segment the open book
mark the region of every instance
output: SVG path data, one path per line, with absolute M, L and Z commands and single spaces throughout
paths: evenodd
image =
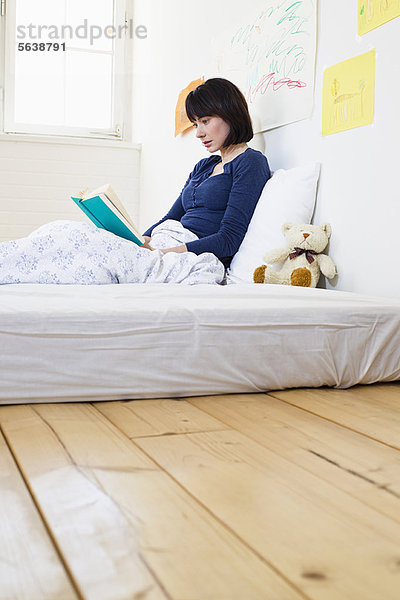
M 95 190 L 91 191 L 86 190 L 80 193 L 78 197 L 70 197 L 97 227 L 107 230 L 118 236 L 134 242 L 140 246 L 145 242 L 144 238 L 139 234 L 125 209 L 111 185 L 107 184 Z

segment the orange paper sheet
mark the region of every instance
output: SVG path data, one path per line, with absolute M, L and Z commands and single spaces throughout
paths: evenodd
M 189 93 L 195 89 L 200 85 L 204 83 L 204 76 L 199 79 L 190 82 L 188 86 L 182 90 L 179 95 L 175 111 L 175 137 L 193 125 L 189 120 L 186 113 L 185 106 L 185 100 Z

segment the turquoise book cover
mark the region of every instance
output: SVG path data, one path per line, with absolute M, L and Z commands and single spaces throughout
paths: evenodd
M 133 242 L 140 246 L 142 245 L 142 242 L 122 221 L 104 202 L 100 196 L 95 196 L 95 197 L 84 199 L 73 197 L 71 198 L 96 226 L 111 232 L 118 236 Z

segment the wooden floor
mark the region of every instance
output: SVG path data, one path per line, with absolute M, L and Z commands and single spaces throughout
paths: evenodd
M 0 600 L 126 599 L 221 600 L 400 600 L 400 384 L 382 384 L 342 390 L 308 389 L 258 394 L 86 404 L 0 406 Z

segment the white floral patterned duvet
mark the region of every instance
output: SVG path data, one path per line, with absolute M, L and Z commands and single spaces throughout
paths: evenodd
M 28 237 L 0 243 L 0 284 L 30 283 L 53 284 L 82 284 L 86 285 L 99 284 L 149 283 L 217 284 L 224 279 L 224 266 L 212 253 L 197 255 L 189 252 L 164 254 L 158 249 L 180 245 L 198 238 L 178 222 L 169 220 L 159 225 L 153 232 L 151 243 L 157 250 L 151 251 L 99 228 L 92 224 L 72 221 L 57 221 L 49 223 L 32 232 Z

